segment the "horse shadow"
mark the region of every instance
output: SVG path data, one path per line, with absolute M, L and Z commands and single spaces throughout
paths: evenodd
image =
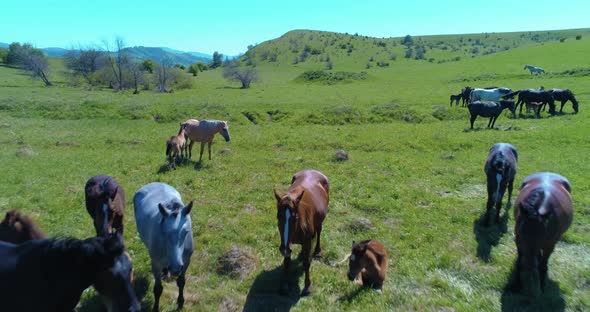
M 161 165 L 156 173 L 161 174 L 176 170 L 177 168 L 189 165 L 191 163 L 189 159 L 184 158 L 179 161 L 175 161 L 173 166 L 171 163 L 167 162 Z M 203 167 L 197 162 L 194 166 L 196 170 L 199 170 Z
M 518 276 L 516 268 L 516 262 L 515 260 L 512 271 L 509 276 L 501 296 L 501 311 L 506 312 L 519 311 L 543 311 L 560 312 L 565 310 L 565 300 L 558 283 L 548 278 L 545 285 L 545 289 L 541 296 L 537 297 L 538 298 L 527 296 L 520 292 L 519 287 Z
M 372 288 L 359 286 L 360 287 L 357 287 L 351 292 L 342 296 L 337 301 L 341 303 L 345 302 L 350 303 L 354 301 L 358 295 L 359 295 L 363 292 L 368 291 L 375 291 L 371 289 Z
M 137 298 L 141 305 L 141 311 L 151 311 L 152 306 L 154 302 L 143 302 L 149 288 L 149 276 L 144 274 L 138 274 L 134 279 L 133 283 L 133 287 Z M 80 301 L 78 307 L 76 311 L 83 312 L 101 312 L 106 310 L 101 297 L 94 289 L 94 294 L 91 296 L 83 296 Z
M 473 231 L 478 244 L 477 249 L 477 257 L 486 262 L 491 261 L 491 249 L 496 246 L 497 246 L 501 238 L 507 231 L 507 226 L 509 215 L 509 209 L 509 204 L 503 215 L 500 216 L 500 222 L 496 223 L 493 221 L 495 217 L 491 215 L 490 221 L 490 225 L 485 225 L 486 211 L 483 212 L 478 219 L 474 220 L 473 225 Z
M 304 272 L 301 259 L 292 259 L 290 273 L 288 278 L 289 290 L 287 294 L 280 294 L 279 290 L 282 276 L 283 268 L 282 264 L 278 266 L 273 270 L 261 272 L 255 279 L 248 293 L 245 304 L 243 308 L 243 312 L 260 311 L 288 311 L 297 304 L 300 298 L 301 289 L 299 285 L 299 281 Z

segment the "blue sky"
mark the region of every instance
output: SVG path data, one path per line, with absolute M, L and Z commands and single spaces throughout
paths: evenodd
M 590 0 L 532 1 L 425 0 L 381 1 L 362 0 L 352 1 L 305 0 L 291 1 L 246 1 L 242 0 L 204 1 L 100 0 L 56 1 L 22 0 L 3 2 L 0 20 L 0 42 L 29 42 L 40 48 L 49 47 L 75 47 L 80 45 L 99 44 L 104 40 L 112 41 L 118 36 L 123 38 L 128 46 L 164 46 L 181 50 L 208 53 L 219 51 L 227 55 L 234 55 L 245 51 L 247 46 L 278 37 L 290 30 L 299 29 L 321 30 L 380 37 L 396 37 L 408 34 L 416 35 L 472 33 L 563 29 L 590 27 L 587 15 L 590 11 Z

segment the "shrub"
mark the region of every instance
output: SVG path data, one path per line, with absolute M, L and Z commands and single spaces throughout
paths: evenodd
M 576 35 L 575 39 L 577 40 L 581 40 L 582 36 L 583 35 Z

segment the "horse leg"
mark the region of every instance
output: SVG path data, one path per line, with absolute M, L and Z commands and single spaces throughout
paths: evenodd
M 496 216 L 495 220 L 498 224 L 500 220 L 499 215 L 500 217 L 500 215 L 502 204 L 502 202 L 503 196 L 506 190 L 506 183 L 500 183 L 500 188 L 498 191 L 498 198 L 496 198 Z
M 201 142 L 200 155 L 199 162 L 203 161 L 202 160 L 202 155 L 204 150 L 205 142 Z
M 488 128 L 490 128 L 490 125 L 493 129 L 492 121 L 493 122 L 494 117 L 490 117 L 489 123 L 488 124 Z
M 494 202 L 494 197 L 493 195 L 495 191 L 494 189 L 495 185 L 495 181 L 491 179 L 493 178 L 489 176 L 487 178 L 487 184 L 488 198 L 486 206 L 486 211 L 485 224 L 486 226 L 490 224 L 490 218 L 491 210 L 493 206 Z
M 543 251 L 539 265 L 539 274 L 541 291 L 544 292 L 546 283 L 548 267 L 548 260 L 555 246 L 556 245 L 552 245 L 547 248 L 543 249 Z
M 184 299 L 183 293 L 185 284 L 185 279 L 186 269 L 177 279 L 178 292 L 177 303 L 178 310 L 182 310 L 183 306 L 185 300 Z
M 163 291 L 163 287 L 161 281 L 161 272 L 157 272 L 156 268 L 152 268 L 152 272 L 154 276 L 155 280 L 153 291 L 154 295 L 154 303 L 152 311 L 154 312 L 158 312 L 159 310 L 159 303 L 161 295 Z
M 471 127 L 471 129 L 473 129 L 474 121 L 476 120 L 477 116 L 478 115 L 471 115 L 470 121 Z
M 313 256 L 316 258 L 320 258 L 321 256 L 321 252 L 320 237 L 322 229 L 322 225 L 320 224 L 317 228 L 317 238 L 316 245 L 315 247 Z
M 193 145 L 195 141 L 194 141 L 191 139 L 189 146 L 189 158 L 188 156 L 189 160 L 192 156 L 192 151 Z
M 291 259 L 292 258 L 284 256 L 283 266 L 282 279 L 280 289 L 280 293 L 284 295 L 288 294 L 289 283 L 288 279 L 291 260 Z
M 209 142 L 208 143 L 208 150 L 209 160 L 211 160 L 211 149 L 212 141 L 211 141 Z
M 305 272 L 305 279 L 304 288 L 302 291 L 301 296 L 307 296 L 311 295 L 311 286 L 310 275 L 311 253 L 311 244 L 313 240 L 314 239 L 312 239 L 303 244 L 302 249 L 302 253 L 304 257 L 303 259 L 303 263 Z
M 511 206 L 511 200 L 513 188 L 514 179 L 513 179 L 509 181 L 508 186 L 508 198 L 506 206 L 507 212 L 508 214 L 508 210 Z
M 562 111 L 566 101 L 561 101 L 561 107 L 559 112 L 562 113 Z

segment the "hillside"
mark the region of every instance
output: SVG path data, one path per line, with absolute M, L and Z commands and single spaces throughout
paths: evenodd
M 314 31 L 294 31 L 260 44 L 240 58 L 242 65 L 256 69 L 260 80 L 247 90 L 222 77 L 223 68 L 200 72 L 193 80 L 193 88 L 160 94 L 150 90 L 114 92 L 107 88 L 68 85 L 61 59 L 50 58 L 50 75 L 56 86 L 48 88 L 21 71 L 0 65 L 0 171 L 0 213 L 16 207 L 32 217 L 49 236 L 93 237 L 92 221 L 84 208 L 84 184 L 91 176 L 102 173 L 112 175 L 126 192 L 125 243 L 134 265 L 135 289 L 146 311 L 154 303 L 149 254 L 137 235 L 132 198 L 139 187 L 156 180 L 177 187 L 185 203 L 194 199 L 192 218 L 195 249 L 187 274 L 185 311 L 199 311 L 590 311 L 590 163 L 583 161 L 590 147 L 590 63 L 590 31 L 586 29 L 548 32 L 412 37 L 414 45 L 424 46 L 426 60 L 406 59 L 402 38 L 382 39 Z M 524 178 L 535 171 L 552 171 L 564 175 L 573 184 L 574 221 L 549 260 L 549 278 L 545 294 L 534 300 L 511 289 L 517 252 L 514 239 L 514 205 L 507 209 L 505 197 L 500 223 L 489 227 L 482 225 L 487 195 L 483 165 L 492 143 L 509 142 L 517 147 L 519 160 L 512 203 Z M 311 261 L 312 297 L 299 298 L 304 279 L 301 260 L 294 260 L 288 295 L 277 294 L 282 273 L 274 189 L 285 192 L 295 172 L 311 168 L 324 172 L 330 180 L 330 208 L 322 229 L 323 258 Z M 531 115 L 502 113 L 493 129 L 486 129 L 488 119 L 479 117 L 470 131 L 467 109 L 449 106 L 449 97 L 465 86 L 505 86 L 516 90 L 528 88 L 570 88 L 580 103 L 580 113 L 573 114 L 571 103 L 565 105 L 563 113 L 551 116 L 545 111 L 538 120 Z M 194 144 L 193 157 L 172 170 L 164 156 L 166 139 L 178 132 L 178 123 L 190 118 L 228 120 L 231 142 L 216 136 L 212 146 L 212 159 L 198 163 L 199 144 Z M 375 238 L 386 245 L 390 266 L 382 295 L 359 287 L 346 278 L 351 241 Z M 225 253 L 236 246 L 250 254 L 252 271 L 229 275 L 219 263 Z M 160 308 L 171 312 L 175 307 L 176 283 L 165 283 Z M 93 290 L 83 293 L 80 311 L 100 311 L 100 299 Z M 523 64 L 545 67 L 547 75 L 530 75 Z M 349 160 L 339 162 L 334 155 L 339 148 L 349 153 Z M 511 48 L 482 55 L 496 46 Z M 295 245 L 293 259 L 302 250 Z M 473 42 L 480 39 L 476 56 Z M 326 69 L 328 55 L 333 69 Z

